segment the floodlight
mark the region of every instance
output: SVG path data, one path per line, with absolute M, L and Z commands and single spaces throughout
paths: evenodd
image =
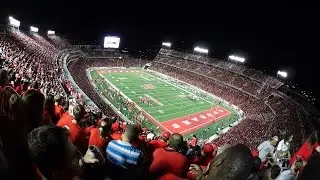
M 31 26 L 30 27 L 30 31 L 33 32 L 37 33 L 39 30 L 37 27 Z
M 55 31 L 49 30 L 48 30 L 47 34 L 50 35 L 54 35 L 55 33 Z
M 11 16 L 9 16 L 9 23 L 11 26 L 18 27 L 20 26 L 20 21 L 19 21 L 15 19 Z
M 230 55 L 228 58 L 231 60 L 243 63 L 244 61 L 245 63 L 245 58 L 233 55 Z
M 195 51 L 202 53 L 206 53 L 207 54 L 208 53 L 208 49 L 202 48 L 197 46 L 194 48 L 194 52 Z
M 162 46 L 171 47 L 171 43 L 169 42 L 162 42 Z
M 288 72 L 282 71 L 278 71 L 277 74 L 278 75 L 284 78 L 286 78 L 288 74 L 286 73 Z

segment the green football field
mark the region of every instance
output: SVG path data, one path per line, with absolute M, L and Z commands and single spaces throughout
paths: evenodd
M 163 130 L 185 134 L 197 133 L 202 129 L 207 129 L 211 127 L 212 131 L 219 126 L 227 126 L 231 118 L 236 119 L 236 112 L 232 109 L 219 103 L 214 103 L 214 97 L 200 98 L 191 91 L 184 88 L 163 80 L 157 77 L 153 74 L 146 71 L 136 70 L 106 69 L 104 70 L 96 70 L 89 72 L 92 79 L 102 78 L 109 84 L 111 84 L 121 92 L 128 98 L 132 100 L 135 104 L 141 108 L 144 115 L 153 124 Z M 141 98 L 145 97 L 151 103 L 145 103 L 141 102 Z M 106 89 L 108 86 L 96 84 L 99 89 Z M 195 99 L 191 98 L 193 97 L 198 97 Z

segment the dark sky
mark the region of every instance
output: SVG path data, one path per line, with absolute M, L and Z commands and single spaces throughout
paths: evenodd
M 247 65 L 256 68 L 265 69 L 270 73 L 274 73 L 280 68 L 288 71 L 291 79 L 297 82 L 307 90 L 312 91 L 320 100 L 320 78 L 318 58 L 320 34 L 319 22 L 320 12 L 317 8 L 290 8 L 288 4 L 276 2 L 270 5 L 258 4 L 251 2 L 238 4 L 230 1 L 223 1 L 224 4 L 215 3 L 215 1 L 147 1 L 90 1 L 86 0 L 82 2 L 78 1 L 14 1 L 1 2 L 0 12 L 2 24 L 10 14 L 18 19 L 25 28 L 32 24 L 40 28 L 44 32 L 48 29 L 53 29 L 60 35 L 65 35 L 74 40 L 85 40 L 102 42 L 103 36 L 108 34 L 121 36 L 121 45 L 130 48 L 160 47 L 162 41 L 169 40 L 177 47 L 182 47 L 191 50 L 194 45 L 199 44 L 209 48 L 211 56 L 222 58 L 233 52 L 244 55 L 247 59 Z

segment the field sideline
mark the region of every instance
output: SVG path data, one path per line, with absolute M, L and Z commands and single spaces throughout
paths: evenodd
M 106 70 L 96 70 L 89 72 L 92 79 L 100 77 L 111 83 L 120 91 L 142 109 L 144 116 L 148 118 L 152 123 L 164 130 L 166 130 L 172 133 L 175 132 L 185 134 L 195 133 L 200 129 L 206 128 L 211 125 L 222 121 L 228 117 L 235 113 L 232 109 L 215 104 L 211 99 L 205 99 L 201 98 L 197 100 L 192 100 L 189 96 L 194 94 L 185 89 L 158 78 L 146 71 L 134 70 L 104 69 Z M 151 106 L 140 102 L 140 97 L 148 97 L 151 101 Z

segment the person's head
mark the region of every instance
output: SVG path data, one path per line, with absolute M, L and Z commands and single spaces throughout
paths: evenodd
M 271 167 L 269 175 L 269 178 L 274 179 L 276 179 L 279 175 L 281 171 L 281 169 L 278 165 L 274 165 L 276 166 Z
M 122 141 L 129 142 L 135 141 L 138 137 L 139 133 L 139 131 L 136 125 L 134 125 L 128 124 L 125 129 L 124 133 L 122 135 Z
M 183 137 L 182 135 L 177 133 L 173 133 L 169 138 L 168 142 L 168 146 L 173 149 L 177 151 L 181 150 L 179 149 L 182 148 L 184 142 L 183 141 Z
M 304 166 L 302 171 L 297 179 L 300 180 L 312 180 L 319 179 L 320 175 L 319 166 L 320 168 L 320 156 L 316 155 L 313 155 L 308 161 L 306 165 Z
M 162 135 L 161 133 L 160 139 L 166 142 L 166 140 L 167 142 L 171 134 L 169 133 L 171 132 L 165 131 L 163 133 L 162 131 Z
M 19 120 L 17 119 L 20 114 L 21 116 L 21 110 L 22 102 L 21 98 L 18 94 L 15 94 L 11 95 L 11 96 L 9 100 L 9 116 L 11 120 Z
M 212 180 L 210 179 L 219 180 L 246 180 L 249 176 L 251 173 L 253 165 L 253 157 L 252 157 L 250 149 L 246 146 L 242 144 L 238 144 L 229 147 L 225 149 L 222 153 L 215 157 L 211 163 L 208 171 L 208 175 L 203 179 L 208 180 Z
M 212 145 L 210 144 L 205 144 L 202 148 L 201 154 L 204 156 L 212 156 L 214 151 L 214 149 Z
M 78 105 L 73 106 L 72 110 L 72 114 L 73 118 L 77 121 L 80 121 L 85 115 L 85 110 L 83 106 L 78 104 Z
M 102 137 L 105 137 L 110 133 L 112 124 L 111 121 L 107 120 L 108 119 L 103 119 L 101 122 L 99 129 L 99 132 Z
M 77 151 L 75 146 L 71 143 L 68 137 L 68 132 L 66 129 L 52 125 L 46 125 L 37 128 L 33 130 L 28 134 L 27 141 L 30 157 L 33 162 L 42 174 L 48 179 L 64 179 L 71 178 L 75 175 L 80 172 L 79 161 L 81 157 L 81 153 Z
M 45 107 L 46 109 L 50 109 L 54 108 L 54 100 L 52 95 L 48 95 L 46 99 L 45 100 Z
M 284 141 L 287 142 L 291 143 L 293 139 L 293 135 L 287 135 L 284 137 Z
M 320 139 L 318 138 L 320 138 L 319 131 L 315 131 L 309 136 L 308 141 L 311 146 L 315 144 L 317 141 L 318 143 Z
M 63 99 L 61 95 L 56 95 L 54 98 L 56 104 L 58 105 L 62 105 L 63 103 Z
M 22 106 L 24 113 L 25 117 L 27 120 L 28 132 L 37 127 L 39 124 L 41 122 L 44 108 L 44 104 L 45 98 L 43 94 L 39 91 L 34 89 L 29 89 L 31 90 L 26 91 L 22 97 Z
M 273 146 L 276 146 L 279 140 L 278 136 L 275 136 L 271 138 L 270 141 Z

